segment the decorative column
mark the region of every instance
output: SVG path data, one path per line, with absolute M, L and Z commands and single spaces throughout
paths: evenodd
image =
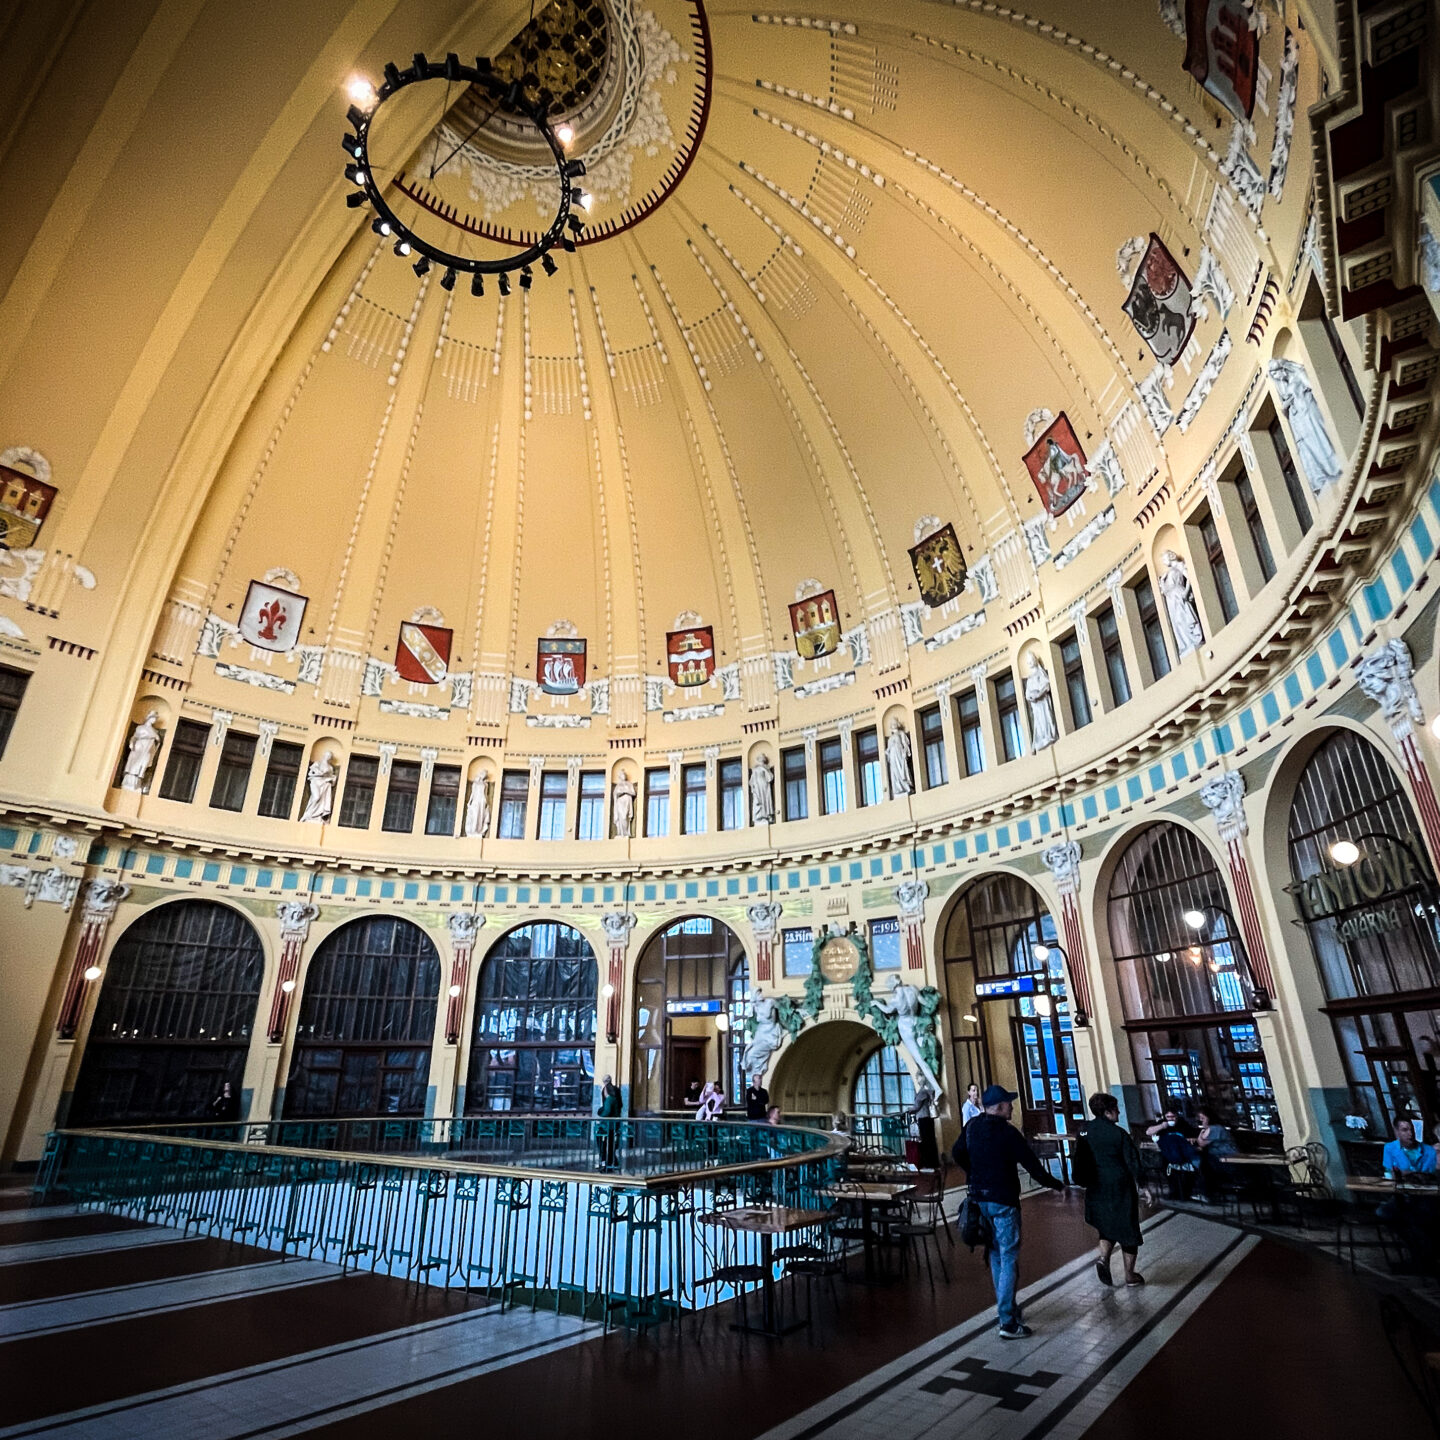
M 607 912 L 602 917 L 602 926 L 606 936 L 609 954 L 607 983 L 605 987 L 605 1032 L 607 1041 L 612 1044 L 617 1042 L 619 1031 L 621 992 L 623 983 L 625 955 L 631 933 L 637 922 L 636 917 L 628 912 Z
M 453 954 L 446 1017 L 446 1041 L 454 1045 L 459 1039 L 468 980 L 468 972 L 478 931 L 485 922 L 485 917 L 473 911 L 461 911 L 446 916 L 451 939 Z
M 1060 841 L 1046 848 L 1041 857 L 1051 874 L 1061 899 L 1061 922 L 1064 935 L 1064 949 L 1069 962 L 1069 981 L 1072 994 L 1071 1012 L 1074 1023 L 1082 1027 L 1088 1024 L 1093 1012 L 1083 934 L 1078 904 L 1081 850 L 1079 843 L 1074 841 Z
M 1222 842 L 1226 845 L 1231 881 L 1238 904 L 1240 925 L 1255 991 L 1255 1008 L 1261 1010 L 1270 1008 L 1275 988 L 1264 932 L 1259 916 L 1244 844 L 1249 825 L 1244 808 L 1245 782 L 1240 772 L 1229 771 L 1206 783 L 1200 790 L 1200 798 L 1213 817 Z
M 900 909 L 900 918 L 906 953 L 906 969 L 919 970 L 924 968 L 924 945 L 923 930 L 925 903 L 928 896 L 928 882 L 918 879 L 902 881 L 895 889 L 894 894 Z
M 1377 703 L 1401 751 L 1405 769 L 1415 795 L 1432 867 L 1440 874 L 1440 810 L 1433 785 L 1415 736 L 1415 726 L 1424 724 L 1424 712 L 1413 680 L 1413 665 L 1408 648 L 1402 639 L 1392 638 L 1374 649 L 1357 663 L 1357 680 L 1364 694 Z
M 294 990 L 301 957 L 311 922 L 319 916 L 319 908 L 307 900 L 293 900 L 277 903 L 277 913 L 280 923 L 282 946 L 277 977 L 267 1031 L 270 1043 L 279 1043 L 285 1035 L 290 997 Z
M 772 977 L 772 963 L 773 947 L 778 936 L 779 919 L 783 911 L 783 904 L 775 901 L 763 901 L 748 906 L 746 912 L 756 943 L 755 982 L 769 982 Z
M 88 982 L 99 978 L 99 959 L 108 927 L 120 904 L 130 893 L 130 886 L 106 879 L 95 879 L 88 884 L 82 908 L 80 936 L 57 1020 L 57 1031 L 60 1039 L 73 1039 L 81 1016 L 85 986 Z

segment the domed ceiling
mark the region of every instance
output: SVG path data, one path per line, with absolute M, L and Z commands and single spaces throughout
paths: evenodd
M 306 299 L 268 339 L 242 420 L 222 447 L 172 479 L 184 496 L 147 514 L 155 554 L 176 553 L 146 665 L 188 678 L 191 700 L 254 708 L 300 726 L 316 711 L 369 715 L 362 730 L 427 740 L 441 727 L 644 725 L 649 712 L 708 720 L 736 737 L 746 717 L 903 670 L 917 688 L 1011 651 L 1018 626 L 1059 618 L 1151 542 L 1135 518 L 1155 495 L 1190 484 L 1226 431 L 1259 367 L 1246 336 L 1262 276 L 1291 272 L 1309 218 L 1302 110 L 1318 93 L 1318 64 L 1301 28 L 1261 0 L 1235 7 L 1259 77 L 1248 121 L 1215 61 L 1202 87 L 1177 0 L 1042 0 L 1043 16 L 973 0 L 838 4 L 803 13 L 755 12 L 686 0 L 560 0 L 494 34 L 497 7 L 405 6 L 369 44 L 301 55 L 332 78 L 320 167 L 307 152 L 290 234 L 348 224 L 340 246 L 297 252 L 313 268 Z M 594 201 L 583 243 L 527 289 L 443 290 L 436 268 L 420 278 L 343 198 L 344 79 L 448 51 L 491 54 L 502 73 L 560 95 Z M 479 248 L 535 233 L 553 214 L 553 185 L 521 119 L 459 88 L 390 125 L 390 194 Z M 570 657 L 580 694 L 545 694 L 536 665 L 539 642 Z M 255 644 L 255 608 L 280 592 L 285 646 Z M 236 347 L 276 320 L 258 304 L 233 330 Z

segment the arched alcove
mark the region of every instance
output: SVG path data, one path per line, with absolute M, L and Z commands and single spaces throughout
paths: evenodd
M 306 972 L 284 1105 L 286 1118 L 366 1117 L 380 1115 L 414 1116 L 424 1114 L 440 975 L 440 961 L 436 947 L 422 929 L 406 919 L 376 915 L 347 923 L 322 940 Z
M 590 944 L 577 929 L 554 922 L 533 922 L 508 931 L 489 950 L 480 969 L 464 1104 L 467 1115 L 504 1111 L 527 1113 L 589 1112 L 593 1095 L 598 965 Z
M 238 1100 L 264 969 L 264 954 L 259 936 L 244 914 L 222 903 L 187 899 L 153 908 L 134 921 L 116 943 L 105 970 L 68 1118 L 75 1125 L 149 1124 L 207 1119 L 210 1105 L 228 1081 Z

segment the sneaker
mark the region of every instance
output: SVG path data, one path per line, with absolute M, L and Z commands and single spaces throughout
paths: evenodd
M 1095 1270 L 1098 1278 L 1102 1284 L 1108 1287 L 1113 1285 L 1113 1281 L 1110 1268 L 1107 1262 L 1097 1259 L 1095 1263 Z
M 1001 1338 L 1010 1339 L 1020 1339 L 1032 1337 L 1034 1331 L 1023 1323 L 1010 1327 L 1002 1325 L 997 1329 Z

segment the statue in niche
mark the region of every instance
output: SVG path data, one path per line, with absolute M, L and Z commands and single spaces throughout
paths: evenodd
M 633 837 L 635 806 L 637 790 L 635 783 L 623 772 L 619 772 L 613 787 L 612 800 L 612 824 L 615 838 L 629 839 Z
M 146 779 L 160 749 L 162 737 L 156 723 L 158 716 L 156 711 L 150 709 L 130 737 L 121 780 L 121 788 L 130 791 L 139 792 L 143 791 Z
M 1054 744 L 1058 735 L 1050 680 L 1047 669 L 1040 660 L 1032 655 L 1025 683 L 1025 695 L 1029 706 L 1033 751 L 1038 752 Z
M 1295 442 L 1301 467 L 1316 494 L 1341 477 L 1342 467 L 1304 367 L 1295 360 L 1273 359 L 1267 367 Z
M 464 821 L 464 833 L 467 838 L 483 838 L 488 835 L 491 819 L 492 780 L 482 772 L 471 781 Z
M 769 824 L 775 821 L 775 808 L 773 784 L 774 775 L 766 755 L 763 751 L 756 756 L 749 773 L 750 816 L 752 824 Z
M 1166 568 L 1160 580 L 1160 586 L 1164 596 L 1179 656 L 1183 657 L 1203 644 L 1205 638 L 1186 565 L 1176 552 L 1168 550 L 1161 556 Z
M 886 754 L 891 797 L 898 798 L 912 794 L 915 787 L 911 763 L 912 755 L 912 746 L 910 738 L 897 716 L 891 720 L 887 731 Z
M 307 780 L 309 793 L 305 808 L 300 817 L 302 822 L 324 822 L 328 820 L 333 807 L 335 786 L 340 771 L 328 750 L 308 767 Z

